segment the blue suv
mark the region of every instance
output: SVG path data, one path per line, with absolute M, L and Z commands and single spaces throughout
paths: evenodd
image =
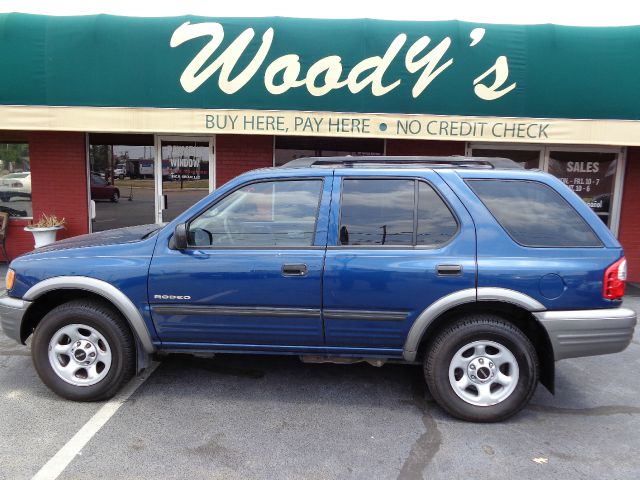
M 621 307 L 627 266 L 619 243 L 591 209 L 558 179 L 540 171 L 527 171 L 508 159 L 453 157 L 343 157 L 297 159 L 282 167 L 248 172 L 223 186 L 165 226 L 153 225 L 114 230 L 62 240 L 13 260 L 7 276 L 7 291 L 0 299 L 0 316 L 5 334 L 23 344 L 31 335 L 34 366 L 45 384 L 62 397 L 75 400 L 99 400 L 111 397 L 135 374 L 146 367 L 152 354 L 178 352 L 209 354 L 221 352 L 300 355 L 306 361 L 367 361 L 378 366 L 387 361 L 421 364 L 430 392 L 438 403 L 453 416 L 470 421 L 498 421 L 516 413 L 527 404 L 539 381 L 554 392 L 554 361 L 566 358 L 619 352 L 629 344 L 636 322 L 636 312 Z

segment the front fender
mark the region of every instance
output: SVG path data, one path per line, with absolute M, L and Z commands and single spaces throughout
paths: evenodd
M 123 315 L 146 353 L 153 353 L 155 350 L 149 331 L 140 313 L 134 304 L 123 292 L 112 285 L 104 281 L 89 277 L 81 276 L 59 276 L 46 279 L 34 285 L 24 294 L 23 299 L 32 302 L 44 294 L 51 291 L 63 289 L 75 289 L 88 291 L 96 294 L 111 302 Z

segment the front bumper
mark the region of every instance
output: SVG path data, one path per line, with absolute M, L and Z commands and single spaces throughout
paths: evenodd
M 21 343 L 21 328 L 22 320 L 26 311 L 31 304 L 31 302 L 14 298 L 8 296 L 6 291 L 3 291 L 0 295 L 0 323 L 5 334 L 10 338 L 20 343 Z
M 635 311 L 627 308 L 614 308 L 608 309 L 565 311 L 548 311 L 533 313 L 545 328 L 551 341 L 556 361 L 561 359 L 615 353 L 624 350 L 631 342 L 637 320 Z

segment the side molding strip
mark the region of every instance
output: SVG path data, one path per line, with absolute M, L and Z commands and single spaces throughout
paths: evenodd
M 322 316 L 326 319 L 355 320 L 372 321 L 405 321 L 409 313 L 400 311 L 372 310 L 354 310 L 332 309 L 325 309 Z
M 320 318 L 320 309 L 294 308 L 264 307 L 240 307 L 218 306 L 177 305 L 156 304 L 152 306 L 152 311 L 159 314 L 170 315 L 209 315 L 232 316 L 248 316 L 271 317 L 299 317 Z
M 61 276 L 50 278 L 42 281 L 31 287 L 23 297 L 25 300 L 32 301 L 47 292 L 60 289 L 77 289 L 89 291 L 97 294 L 112 302 L 124 315 L 146 352 L 151 353 L 155 351 L 148 329 L 140 313 L 128 297 L 121 291 L 112 285 L 104 281 L 89 277 L 79 276 Z
M 542 304 L 533 298 L 514 290 L 494 287 L 481 287 L 477 289 L 473 288 L 458 291 L 445 296 L 433 303 L 420 314 L 413 324 L 406 339 L 403 351 L 404 360 L 411 362 L 415 361 L 419 345 L 424 333 L 431 323 L 439 316 L 452 308 L 465 303 L 488 301 L 496 301 L 513 304 L 532 312 L 537 312 L 547 310 Z

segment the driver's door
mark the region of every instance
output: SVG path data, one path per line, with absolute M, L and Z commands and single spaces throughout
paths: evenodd
M 325 248 L 331 181 L 319 175 L 311 178 L 252 182 L 233 191 L 188 222 L 189 249 L 179 251 L 159 242 L 151 264 L 149 278 L 149 295 L 153 320 L 164 347 L 189 348 L 219 346 L 224 349 L 262 350 L 283 347 L 321 346 L 324 342 L 321 315 L 321 282 Z

